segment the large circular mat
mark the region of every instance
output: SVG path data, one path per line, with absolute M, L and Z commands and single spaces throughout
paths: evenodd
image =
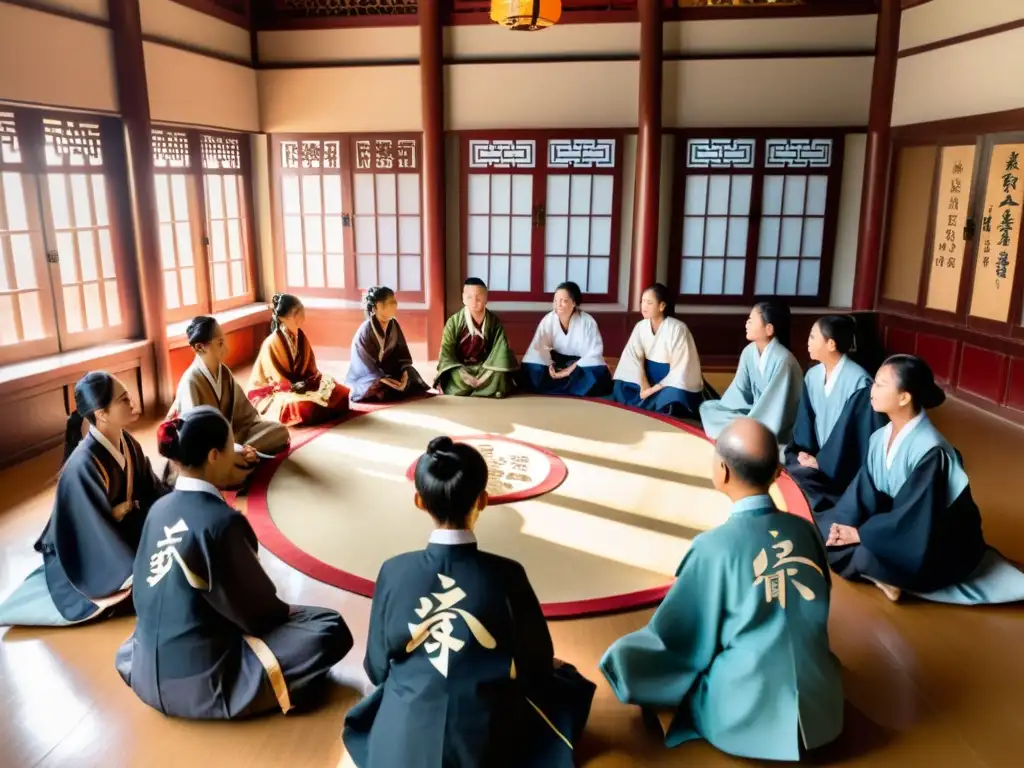
M 355 414 L 340 424 L 298 435 L 290 452 L 260 469 L 249 491 L 248 514 L 261 543 L 290 566 L 322 582 L 369 596 L 381 564 L 392 555 L 425 547 L 433 526 L 428 516 L 413 505 L 414 491 L 408 475 L 430 439 L 442 434 L 471 443 L 483 453 L 491 470 L 491 504 L 481 515 L 476 531 L 481 548 L 519 561 L 524 567 L 548 617 L 576 616 L 653 605 L 668 591 L 678 564 L 696 535 L 723 522 L 731 505 L 711 484 L 712 445 L 702 433 L 680 422 L 600 401 L 522 396 L 501 400 L 431 397 Z M 778 506 L 810 518 L 802 492 L 784 475 L 771 491 Z

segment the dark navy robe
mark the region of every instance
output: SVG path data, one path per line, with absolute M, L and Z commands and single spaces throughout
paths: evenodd
M 377 402 L 398 400 L 426 392 L 429 387 L 414 367 L 410 351 L 397 320 L 392 320 L 385 331 L 375 318 L 370 318 L 361 325 L 352 341 L 349 367 L 345 384 L 350 388 L 349 401 L 354 402 Z M 404 372 L 408 375 L 408 383 L 404 391 L 396 390 L 380 381 L 385 378 L 400 380 Z

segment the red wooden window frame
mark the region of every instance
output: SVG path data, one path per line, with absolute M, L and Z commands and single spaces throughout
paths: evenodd
M 592 293 L 580 286 L 588 303 L 615 303 L 619 301 L 619 271 L 621 240 L 623 149 L 626 130 L 595 129 L 591 130 L 542 130 L 470 131 L 460 132 L 460 232 L 461 278 L 467 278 L 469 265 L 469 177 L 474 173 L 488 174 L 529 175 L 533 178 L 530 291 L 505 291 L 489 289 L 491 299 L 499 301 L 549 301 L 554 293 L 543 290 L 545 274 L 548 176 L 605 175 L 612 177 L 611 220 L 607 292 Z M 549 167 L 548 153 L 550 140 L 614 141 L 614 168 L 594 167 L 589 165 Z M 508 166 L 470 167 L 470 143 L 482 140 L 500 142 L 535 141 L 535 155 L 532 167 Z M 596 214 L 586 214 L 591 218 Z

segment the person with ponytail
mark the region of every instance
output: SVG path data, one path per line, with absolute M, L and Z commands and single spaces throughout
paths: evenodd
M 871 408 L 870 399 L 871 376 L 847 355 L 855 349 L 856 322 L 851 316 L 827 315 L 819 319 L 812 327 L 808 340 L 808 352 L 811 360 L 819 362 L 806 373 L 792 441 L 785 450 L 785 468 L 804 493 L 812 510 L 823 511 L 832 506 L 847 488 L 864 463 L 871 435 L 885 424 L 886 416 Z
M 761 422 L 775 434 L 780 445 L 784 446 L 790 442 L 803 387 L 803 375 L 799 363 L 789 349 L 790 310 L 784 303 L 773 300 L 759 302 L 752 309 L 746 322 L 746 339 L 750 342 L 742 351 L 736 375 L 720 400 L 709 400 L 699 406 L 701 421 L 707 435 L 714 440 L 728 423 L 739 416 L 747 416 Z
M 219 490 L 233 485 L 238 479 L 232 427 L 216 407 L 199 406 L 159 426 L 158 449 L 178 470 L 174 490 L 154 505 L 144 527 L 134 567 L 136 627 L 117 653 L 114 666 L 141 701 L 171 717 L 208 720 L 237 719 L 277 710 L 285 712 L 309 703 L 312 693 L 326 681 L 329 670 L 351 650 L 353 638 L 341 616 L 331 609 L 287 605 L 277 597 L 275 586 L 258 561 L 258 541 L 246 517 L 226 503 Z
M 480 550 L 473 529 L 488 503 L 488 466 L 481 454 L 470 446 L 442 436 L 432 440 L 415 465 L 415 506 L 428 514 L 435 527 L 425 550 L 403 554 L 384 562 L 376 579 L 364 667 L 376 689 L 347 713 L 343 734 L 347 764 L 363 768 L 436 768 L 443 765 L 470 768 L 529 766 L 536 768 L 572 768 L 573 748 L 587 720 L 595 687 L 572 667 L 555 660 L 551 637 L 541 607 L 521 564 Z
M 355 402 L 379 402 L 399 400 L 425 393 L 429 388 L 414 366 L 408 345 L 396 318 L 398 303 L 393 290 L 385 286 L 375 286 L 368 289 L 365 299 L 365 310 L 367 318 L 357 331 L 352 341 L 349 367 L 345 384 L 350 387 L 350 401 Z
M 44 562 L 0 607 L 0 625 L 66 626 L 104 617 L 131 607 L 132 567 L 144 521 L 153 503 L 167 491 L 154 472 L 139 443 L 126 430 L 138 417 L 125 386 L 108 372 L 88 372 L 74 387 L 75 407 L 67 422 L 63 467 L 57 483 L 56 495 L 49 521 L 35 545 Z
M 280 422 L 287 427 L 318 424 L 341 416 L 348 411 L 348 389 L 328 374 L 319 371 L 311 345 L 302 330 L 305 319 L 305 310 L 300 300 L 292 294 L 275 294 L 271 302 L 271 334 L 264 340 L 251 373 L 246 390 L 249 399 L 263 418 Z
M 973 498 L 960 454 L 945 440 L 928 418 L 927 411 L 943 404 L 945 397 L 927 364 L 916 356 L 901 354 L 887 358 L 875 376 L 870 398 L 872 408 L 890 420 L 870 437 L 865 464 L 835 506 L 813 517 L 828 548 L 831 568 L 843 578 L 865 580 L 878 586 L 889 599 L 897 601 L 904 591 L 931 601 L 961 604 L 1003 603 L 1024 600 L 1024 575 L 984 542 L 980 512 Z
M 200 315 L 191 321 L 186 330 L 187 339 L 195 354 L 194 361 L 182 376 L 178 386 L 175 401 L 168 414 L 169 419 L 185 415 L 192 409 L 201 405 L 216 407 L 230 423 L 237 441 L 236 451 L 240 463 L 251 467 L 258 463 L 260 454 L 266 455 L 279 453 L 287 447 L 290 439 L 288 428 L 278 422 L 264 419 L 249 400 L 225 363 L 228 353 L 227 341 L 222 329 L 214 318 Z

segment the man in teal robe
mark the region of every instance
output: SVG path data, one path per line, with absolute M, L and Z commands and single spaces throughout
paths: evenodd
M 804 519 L 778 511 L 767 492 L 778 472 L 778 445 L 772 432 L 751 418 L 738 418 L 725 427 L 717 441 L 713 470 L 714 485 L 734 502 L 727 522 L 696 537 L 677 571 L 677 580 L 645 628 L 617 640 L 602 658 L 600 666 L 619 700 L 646 708 L 649 714 L 671 715 L 664 742 L 671 747 L 703 737 L 718 749 L 740 757 L 797 761 L 803 749 L 812 749 L 833 741 L 842 730 L 843 698 L 840 664 L 830 651 L 827 628 L 830 592 L 828 560 L 818 533 Z

